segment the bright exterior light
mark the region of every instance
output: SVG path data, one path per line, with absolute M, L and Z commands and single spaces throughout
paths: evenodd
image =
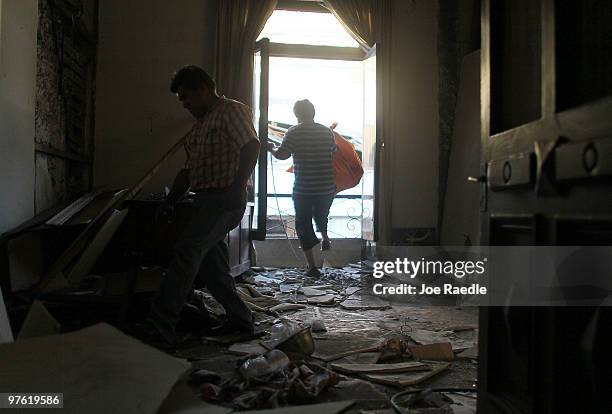
M 351 37 L 336 18 L 330 13 L 303 12 L 282 10 L 275 10 L 267 22 L 259 38 L 269 38 L 271 42 L 277 43 L 317 45 L 345 47 L 359 47 L 359 43 Z

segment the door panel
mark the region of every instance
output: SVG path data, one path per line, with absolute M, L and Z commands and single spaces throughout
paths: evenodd
M 370 241 L 373 241 L 375 237 L 375 219 L 376 215 L 375 211 L 375 161 L 377 157 L 376 134 L 376 47 L 374 46 L 366 58 L 363 63 L 364 71 L 364 117 L 362 163 L 364 172 L 361 184 L 362 186 L 362 239 Z
M 258 162 L 253 175 L 253 190 L 250 196 L 255 207 L 251 235 L 252 239 L 257 240 L 265 240 L 266 234 L 267 208 L 267 164 L 268 156 L 267 152 L 268 132 L 269 75 L 269 40 L 265 38 L 256 42 L 254 52 L 253 95 L 253 101 L 252 106 L 254 113 L 254 124 L 257 131 L 260 142 L 260 152 Z
M 612 2 L 593 0 L 574 2 L 546 0 L 482 0 L 481 123 L 482 163 L 486 178 L 481 215 L 481 245 L 566 245 L 583 246 L 612 244 L 612 168 L 609 161 L 612 154 L 612 38 L 609 30 Z M 607 326 L 612 314 L 608 308 L 568 308 L 491 307 L 480 310 L 479 413 L 588 413 L 612 412 L 607 392 L 601 390 L 610 385 L 610 375 L 601 367 L 609 367 L 612 360 L 604 350 L 612 345 Z M 589 284 L 589 274 L 584 274 L 584 283 Z

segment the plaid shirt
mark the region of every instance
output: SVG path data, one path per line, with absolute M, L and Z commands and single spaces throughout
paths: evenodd
M 185 166 L 190 172 L 190 186 L 194 191 L 209 188 L 225 188 L 232 184 L 238 171 L 241 148 L 251 140 L 258 140 L 252 121 L 252 115 L 250 110 L 246 105 L 222 96 L 209 111 L 195 123 L 184 144 L 187 155 Z

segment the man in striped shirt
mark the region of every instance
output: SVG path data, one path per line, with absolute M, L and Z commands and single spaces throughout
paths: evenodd
M 259 152 L 259 142 L 253 126 L 250 109 L 242 103 L 217 95 L 214 80 L 202 69 L 196 66 L 186 66 L 178 71 L 172 79 L 171 92 L 176 94 L 180 102 L 197 119 L 185 141 L 186 163 L 175 179 L 172 189 L 160 210 L 167 214 L 189 189 L 196 193 L 190 222 L 183 231 L 175 245 L 175 253 L 151 308 L 149 320 L 152 325 L 151 333 L 159 335 L 170 345 L 176 345 L 181 339 L 175 332 L 180 313 L 195 288 L 206 286 L 211 293 L 226 311 L 227 323 L 217 330 L 218 335 L 240 331 L 252 332 L 253 324 L 251 312 L 237 294 L 233 278 L 230 273 L 228 247 L 224 240 L 228 232 L 240 223 L 246 207 L 246 185 L 256 163 Z
M 268 147 L 274 157 L 278 159 L 286 159 L 293 155 L 295 177 L 293 193 L 296 229 L 300 243 L 308 265 L 308 275 L 315 277 L 321 275 L 315 264 L 312 250 L 320 241 L 316 235 L 312 223 L 313 217 L 323 239 L 321 249 L 326 250 L 330 249 L 331 245 L 327 231 L 328 215 L 336 190 L 333 167 L 333 154 L 336 148 L 333 132 L 330 128 L 314 122 L 315 110 L 314 106 L 308 99 L 295 102 L 294 112 L 299 124 L 288 129 L 281 145 L 277 149 L 270 143 Z

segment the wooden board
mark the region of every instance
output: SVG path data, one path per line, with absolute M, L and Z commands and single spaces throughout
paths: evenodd
M 432 365 L 432 369 L 430 371 L 409 373 L 391 374 L 384 375 L 370 374 L 363 374 L 362 378 L 378 383 L 388 385 L 399 387 L 404 387 L 418 384 L 442 372 L 448 368 L 451 364 L 445 363 L 446 364 Z
M 348 364 L 332 363 L 331 366 L 333 369 L 343 373 L 356 374 L 383 374 L 399 373 L 417 371 L 427 371 L 432 369 L 431 365 L 420 362 L 402 362 L 404 363 L 384 364 Z
M 65 224 L 72 217 L 79 212 L 95 199 L 96 197 L 102 193 L 102 190 L 97 190 L 84 195 L 79 198 L 48 220 L 46 222 L 47 225 L 55 225 L 57 226 Z

